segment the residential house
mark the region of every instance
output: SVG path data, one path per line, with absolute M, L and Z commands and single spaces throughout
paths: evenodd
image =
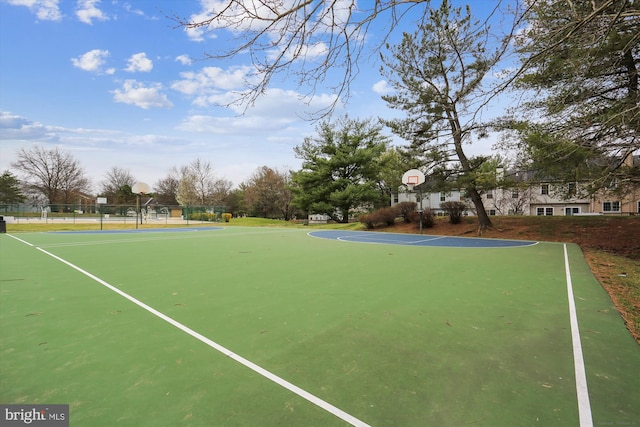
M 637 184 L 626 189 L 623 195 L 615 191 L 618 185 L 615 181 L 607 188 L 602 190 L 595 195 L 591 201 L 590 210 L 591 212 L 603 214 L 618 214 L 622 215 L 627 214 L 640 214 L 640 185 Z M 629 155 L 625 160 L 625 166 L 640 169 L 640 155 Z
M 437 192 L 423 192 L 416 188 L 410 192 L 405 186 L 401 186 L 398 192 L 391 195 L 391 203 L 392 206 L 402 202 L 417 202 L 418 209 L 431 210 L 434 214 L 440 216 L 447 214 L 441 206 L 441 203 L 451 201 L 457 201 L 466 203 L 469 207 L 466 215 L 474 215 L 473 205 L 464 198 L 464 192 L 460 190 Z
M 498 167 L 497 174 L 498 179 L 506 179 L 512 184 L 507 188 L 499 188 L 487 191 L 483 196 L 485 207 L 490 214 L 505 215 L 535 215 L 542 216 L 565 215 L 577 215 L 590 213 L 590 198 L 584 195 L 579 184 L 575 183 L 561 184 L 550 182 L 541 182 L 533 179 L 534 175 L 532 171 L 504 171 Z
M 640 184 L 633 187 L 622 195 L 615 191 L 615 184 L 591 196 L 587 195 L 581 183 L 565 183 L 561 184 L 550 181 L 535 180 L 532 171 L 506 171 L 502 168 L 497 168 L 496 173 L 498 179 L 506 179 L 512 184 L 507 188 L 498 188 L 486 191 L 482 196 L 485 208 L 490 215 L 534 215 L 543 216 L 566 215 L 605 215 L 609 214 L 628 215 L 640 214 Z M 403 185 L 397 194 L 392 195 L 391 205 L 406 201 L 416 202 L 420 207 L 420 194 L 422 197 L 422 209 L 430 209 L 437 215 L 445 215 L 444 211 L 439 204 L 446 201 L 463 201 L 470 207 L 466 215 L 474 215 L 473 207 L 469 200 L 464 199 L 464 192 L 460 190 L 448 192 L 426 192 L 421 195 L 417 190 L 409 192 Z M 640 155 L 628 156 L 628 166 L 640 168 Z

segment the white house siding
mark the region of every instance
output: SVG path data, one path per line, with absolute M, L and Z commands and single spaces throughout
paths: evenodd
M 517 197 L 514 197 L 515 190 L 509 189 L 495 189 L 482 195 L 483 203 L 487 212 L 491 215 L 539 215 L 539 209 L 542 209 L 542 215 L 562 215 L 588 214 L 593 212 L 591 208 L 591 200 L 587 198 L 577 198 L 565 200 L 553 195 L 555 190 L 552 186 L 549 190 L 550 194 L 542 194 L 542 184 L 538 184 L 525 188 L 518 188 Z M 475 215 L 471 202 L 462 198 L 462 192 L 457 190 L 445 193 L 435 192 L 422 193 L 422 209 L 430 209 L 435 215 L 445 215 L 445 211 L 441 208 L 440 204 L 445 201 L 463 201 L 470 207 L 466 215 Z M 415 192 L 405 192 L 401 191 L 396 195 L 392 195 L 391 200 L 392 206 L 402 202 L 416 202 L 420 208 L 419 194 Z
M 492 213 L 500 215 L 570 215 L 590 213 L 590 202 L 589 198 L 572 198 L 565 200 L 558 196 L 555 196 L 556 190 L 552 185 L 544 184 L 548 190 L 548 194 L 542 194 L 542 183 L 524 188 L 518 188 L 517 190 L 507 189 L 498 189 L 483 195 L 483 200 L 485 204 L 485 208 Z
M 429 209 L 436 215 L 445 215 L 445 211 L 441 207 L 441 203 L 451 201 L 461 201 L 470 206 L 469 210 L 465 213 L 468 215 L 475 215 L 471 205 L 462 196 L 462 192 L 455 190 L 457 191 L 445 192 L 434 192 L 422 193 L 422 209 L 425 210 Z M 420 209 L 420 198 L 418 192 L 407 192 L 400 190 L 397 195 L 391 195 L 391 206 L 404 202 L 413 202 L 417 203 L 417 208 Z
M 547 216 L 551 215 L 555 216 L 572 215 L 582 215 L 591 213 L 588 203 L 547 203 L 541 204 L 535 203 L 531 204 L 530 208 L 526 214 L 529 215 L 543 215 Z

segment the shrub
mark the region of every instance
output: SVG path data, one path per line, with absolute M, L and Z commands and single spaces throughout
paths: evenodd
M 447 201 L 449 202 L 444 202 L 440 205 L 443 210 L 449 215 L 449 220 L 451 224 L 457 224 L 462 221 L 462 217 L 467 208 L 467 207 L 464 203 L 456 201 Z
M 396 217 L 398 216 L 398 210 L 394 207 L 388 207 L 380 209 L 376 212 L 379 217 L 379 221 L 389 226 L 391 226 L 395 224 Z
M 397 216 L 402 217 L 406 223 L 411 223 L 411 214 L 416 211 L 417 206 L 417 202 L 410 202 L 401 202 L 394 206 L 397 211 Z
M 225 222 L 229 222 L 232 217 L 232 214 L 230 213 L 224 213 L 222 214 L 222 218 L 223 218 Z
M 362 214 L 358 217 L 358 221 L 364 224 L 367 229 L 371 229 L 375 227 L 374 217 L 375 216 L 371 213 L 367 214 Z
M 426 209 L 421 213 L 414 211 L 409 214 L 410 222 L 415 223 L 418 228 L 420 227 L 420 220 L 422 216 L 422 228 L 432 228 L 435 223 L 435 217 L 433 213 L 430 209 Z

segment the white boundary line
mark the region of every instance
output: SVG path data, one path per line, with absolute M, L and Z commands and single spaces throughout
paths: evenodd
M 442 239 L 448 236 L 439 236 L 430 238 L 426 238 L 418 240 L 402 240 L 384 239 L 376 238 L 376 236 L 368 236 L 366 237 L 358 235 L 356 236 L 352 235 L 338 236 L 336 240 L 349 242 L 360 243 L 390 244 L 399 245 L 403 245 L 407 246 L 419 244 L 419 243 Z
M 568 298 L 574 361 L 576 386 L 580 427 L 592 427 L 593 423 L 589 397 L 587 383 L 586 374 L 579 331 L 577 315 L 574 297 L 567 249 L 567 245 L 563 244 Z
M 276 375 L 254 363 L 236 354 L 219 344 L 198 333 L 168 316 L 158 311 L 96 276 L 65 260 L 43 249 L 11 235 L 9 236 L 32 247 L 74 269 L 149 312 L 230 358 L 286 389 L 294 393 L 330 413 L 348 423 L 357 427 L 370 427 L 369 425 L 349 414 L 325 401 Z
M 349 234 L 336 237 L 330 237 L 318 236 L 313 233 L 327 230 L 316 230 L 307 232 L 307 235 L 311 237 L 351 243 L 366 243 L 371 244 L 411 246 L 419 243 L 448 238 L 464 240 L 465 239 L 474 239 L 490 241 L 495 240 L 510 242 L 521 242 L 523 241 L 512 239 L 489 238 L 473 237 L 449 236 L 433 236 L 433 238 L 428 238 L 414 241 L 390 240 L 366 240 L 369 239 L 375 239 L 374 235 L 363 240 L 349 239 L 355 235 Z M 437 246 L 442 247 L 461 249 L 506 249 L 535 246 L 539 244 L 539 241 L 528 241 L 530 244 L 519 244 L 511 246 Z M 411 234 L 395 233 L 385 233 L 391 235 L 400 235 L 404 236 Z M 365 231 L 352 231 L 352 233 L 369 233 Z M 418 245 L 422 247 L 430 247 L 430 245 Z M 371 233 L 383 233 L 385 232 L 368 232 Z

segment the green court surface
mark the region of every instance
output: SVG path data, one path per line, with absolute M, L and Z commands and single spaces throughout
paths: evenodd
M 516 247 L 460 247 L 377 244 L 310 237 L 305 229 L 249 228 L 235 227 L 174 232 L 116 233 L 22 233 L 0 236 L 0 403 L 70 404 L 70 426 L 335 426 L 350 425 L 391 426 L 640 426 L 640 348 L 626 330 L 610 299 L 588 269 L 578 246 L 548 243 Z M 572 314 L 578 319 L 572 329 Z

